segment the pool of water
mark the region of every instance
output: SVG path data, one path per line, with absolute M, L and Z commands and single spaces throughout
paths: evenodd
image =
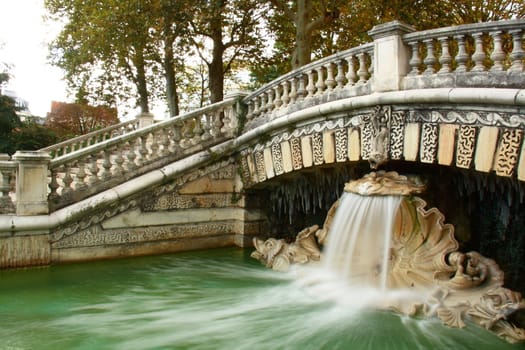
M 0 272 L 0 349 L 141 349 L 375 349 L 491 349 L 524 349 L 523 345 L 511 345 L 473 324 L 462 330 L 446 328 L 437 320 L 419 320 L 379 311 L 355 311 L 347 302 L 343 305 L 311 293 L 286 274 L 268 270 L 249 257 L 249 251 L 230 248 L 207 251 L 109 261 Z

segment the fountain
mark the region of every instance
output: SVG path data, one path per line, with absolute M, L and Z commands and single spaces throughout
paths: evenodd
M 379 171 L 370 173 L 361 179 L 347 183 L 342 197 L 332 206 L 322 227 L 315 225 L 302 230 L 293 244 L 273 238 L 266 240 L 254 239 L 255 250 L 251 255 L 274 270 L 285 271 L 299 264 L 316 265 L 318 273 L 304 284 L 309 286 L 322 283 L 323 276 L 332 276 L 349 286 L 349 290 L 358 289 L 357 295 L 367 295 L 365 306 L 391 310 L 406 315 L 429 318 L 436 317 L 448 326 L 462 329 L 467 319 L 512 343 L 525 342 L 525 330 L 513 323 L 510 317 L 517 311 L 525 308 L 525 301 L 519 293 L 503 287 L 503 273 L 496 263 L 476 252 L 463 253 L 458 251 L 459 245 L 454 236 L 454 226 L 445 223 L 443 214 L 437 208 L 425 209 L 426 201 L 414 195 L 423 192 L 424 186 L 394 172 Z M 308 274 L 310 270 L 303 270 L 300 275 Z

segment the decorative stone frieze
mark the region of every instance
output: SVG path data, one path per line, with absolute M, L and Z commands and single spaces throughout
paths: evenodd
M 320 165 L 324 163 L 323 137 L 322 133 L 316 132 L 318 133 L 313 134 L 312 140 L 313 158 L 313 164 L 316 165 Z
M 523 134 L 523 130 L 515 129 L 505 129 L 502 134 L 498 148 L 494 165 L 494 170 L 498 176 L 513 176 L 517 162 Z
M 348 158 L 348 133 L 347 129 L 343 129 L 342 128 L 335 130 L 334 134 L 335 140 L 335 158 L 336 162 L 343 162 L 347 160 Z
M 265 181 L 267 177 L 266 175 L 266 171 L 264 159 L 264 151 L 256 151 L 254 155 L 255 155 L 255 162 L 257 173 L 258 181 L 261 182 Z
M 438 129 L 436 124 L 425 123 L 422 125 L 421 148 L 421 162 L 426 163 L 434 163 L 436 158 L 437 153 L 438 139 Z
M 513 176 L 520 173 L 518 169 L 524 161 L 520 161 L 525 116 L 504 111 L 497 112 L 480 109 L 467 109 L 418 105 L 405 107 L 399 106 L 382 105 L 371 109 L 356 110 L 348 115 L 326 120 L 317 120 L 284 132 L 273 134 L 271 141 L 244 150 L 245 154 L 252 153 L 260 158 L 259 151 L 264 147 L 269 150 L 264 159 L 266 179 L 304 168 L 339 162 L 368 160 L 373 166 L 376 157 L 386 160 L 401 160 L 458 167 L 468 169 L 473 167 L 477 170 L 485 172 L 495 171 L 498 176 Z M 257 182 L 265 181 L 263 176 L 258 176 Z M 510 130 L 501 135 L 499 130 Z
M 297 170 L 302 168 L 303 166 L 303 161 L 301 149 L 301 140 L 298 138 L 293 138 L 290 140 L 292 157 L 292 162 L 293 170 Z
M 458 139 L 457 144 L 456 167 L 467 169 L 471 167 L 474 152 L 477 133 L 477 128 L 473 126 L 461 125 L 459 129 Z
M 284 172 L 282 154 L 281 149 L 281 145 L 276 143 L 271 146 L 272 155 L 275 174 L 278 176 L 278 175 L 282 175 Z

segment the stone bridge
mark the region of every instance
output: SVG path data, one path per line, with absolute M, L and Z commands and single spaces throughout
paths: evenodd
M 403 23 L 393 22 L 377 26 L 369 32 L 374 41 L 327 57 L 285 75 L 251 93 L 231 93 L 222 102 L 158 123 L 149 115 L 61 143 L 36 152 L 19 151 L 11 157 L 3 155 L 0 161 L 0 267 L 4 268 L 161 253 L 235 245 L 248 246 L 253 236 L 266 234 L 268 229 L 267 205 L 250 189 L 263 189 L 302 172 L 341 166 L 350 167 L 368 162 L 373 169 L 396 161 L 405 164 L 442 166 L 506 178 L 519 183 L 525 180 L 525 158 L 523 134 L 525 124 L 524 19 L 449 27 L 418 32 Z

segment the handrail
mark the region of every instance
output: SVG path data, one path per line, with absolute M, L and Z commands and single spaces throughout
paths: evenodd
M 118 124 L 113 125 L 82 135 L 75 137 L 53 145 L 41 149 L 39 150 L 49 152 L 52 158 L 55 158 L 75 151 L 88 146 L 108 139 L 117 136 L 122 135 L 135 130 L 138 129 L 138 120 L 134 119 L 129 121 L 122 122 Z

